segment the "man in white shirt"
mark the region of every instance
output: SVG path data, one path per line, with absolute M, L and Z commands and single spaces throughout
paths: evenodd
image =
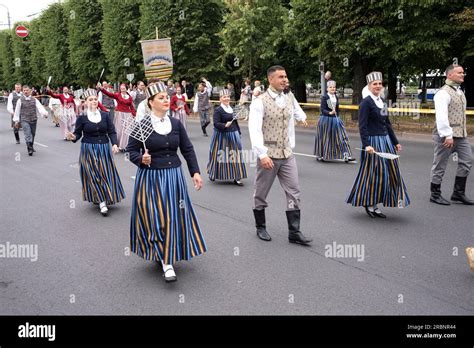
M 253 101 L 250 107 L 249 122 L 248 126 L 253 150 L 258 156 L 254 193 L 254 205 L 253 209 L 257 231 L 257 236 L 264 241 L 270 241 L 271 237 L 266 230 L 265 209 L 268 205 L 266 199 L 277 175 L 285 192 L 287 201 L 287 217 L 289 232 L 289 242 L 308 245 L 312 240 L 305 237 L 300 230 L 300 192 L 296 160 L 292 150 L 295 145 L 295 119 L 301 122 L 306 126 L 306 116 L 291 92 L 287 94 L 282 93 L 289 82 L 284 68 L 280 66 L 273 66 L 268 69 L 267 74 L 270 86 L 267 91 Z
M 48 116 L 48 112 L 38 100 L 31 96 L 31 90 L 29 86 L 23 85 L 23 94 L 17 101 L 13 118 L 15 123 L 15 127 L 19 128 L 20 121 L 22 126 L 29 156 L 32 156 L 33 152 L 36 152 L 33 146 L 36 132 L 37 118 L 37 111 L 46 118 Z
M 212 91 L 212 86 L 210 82 L 206 79 L 202 77 L 202 81 L 198 87 L 198 91 L 195 95 L 194 103 L 193 108 L 193 112 L 195 113 L 199 112 L 200 118 L 201 128 L 204 136 L 208 136 L 206 131 L 206 127 L 210 124 L 210 120 L 209 111 L 211 107 L 210 102 Z
M 11 126 L 13 130 L 16 141 L 16 144 L 20 144 L 19 130 L 16 126 L 15 128 L 15 124 L 13 121 L 13 117 L 15 110 L 17 100 L 22 96 L 21 89 L 22 86 L 21 83 L 16 83 L 15 86 L 15 90 L 11 93 L 9 94 L 7 104 L 7 110 L 11 115 Z
M 474 201 L 467 198 L 465 194 L 466 182 L 472 166 L 473 158 L 471 146 L 467 137 L 466 116 L 466 99 L 464 94 L 459 85 L 464 82 L 464 69 L 459 65 L 449 65 L 446 70 L 446 84 L 435 94 L 434 98 L 436 117 L 436 123 L 433 132 L 433 137 L 435 144 L 433 165 L 431 172 L 431 194 L 430 201 L 437 204 L 444 205 L 451 205 L 448 201 L 441 196 L 441 185 L 451 152 L 456 157 L 457 167 L 454 189 L 454 191 L 451 197 L 451 201 L 468 205 L 474 205 Z

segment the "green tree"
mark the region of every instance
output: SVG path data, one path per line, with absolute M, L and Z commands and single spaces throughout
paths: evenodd
M 44 39 L 45 76 L 52 76 L 52 86 L 58 86 L 73 83 L 73 76 L 70 69 L 68 54 L 68 43 L 67 14 L 64 8 L 64 4 L 58 3 L 54 3 L 47 8 L 40 17 L 41 21 L 40 31 L 41 35 Z
M 102 19 L 102 8 L 97 0 L 69 0 L 65 6 L 65 11 L 67 15 L 68 21 L 69 53 L 69 62 L 77 83 L 82 86 L 93 85 L 96 83 L 102 69 L 105 65 L 105 59 L 101 49 Z
M 22 83 L 23 84 L 29 84 L 31 85 L 33 81 L 31 73 L 30 62 L 31 51 L 30 48 L 31 37 L 21 38 L 16 35 L 12 35 L 12 55 L 14 63 L 13 68 L 13 79 Z M 14 24 L 14 28 L 19 25 L 23 25 L 29 27 L 29 22 L 19 22 Z
M 30 48 L 31 52 L 30 59 L 31 82 L 30 83 L 36 86 L 44 86 L 47 82 L 47 73 L 45 70 L 45 50 L 44 45 L 46 40 L 41 34 L 41 26 L 42 22 L 40 17 L 30 22 L 29 27 Z
M 2 30 L 0 33 L 0 64 L 1 68 L 0 75 L 0 88 L 12 89 L 13 79 L 13 64 L 11 44 L 11 38 L 12 32 L 9 30 Z
M 103 23 L 101 43 L 102 43 L 102 51 L 105 57 L 108 67 L 109 73 L 106 78 L 116 81 L 125 81 L 128 73 L 134 73 L 137 78 L 143 78 L 143 70 L 141 50 L 138 33 L 140 21 L 139 1 L 125 1 L 99 0 L 103 14 Z
M 174 67 L 173 72 L 173 78 L 177 80 L 184 78 L 190 81 L 196 81 L 202 76 L 206 76 L 210 81 L 224 80 L 222 76 L 222 69 L 218 61 L 220 47 L 220 41 L 217 33 L 221 30 L 224 7 L 222 0 L 206 0 L 198 2 L 193 0 L 178 0 L 174 1 L 166 0 L 159 2 L 151 0 L 143 0 L 140 6 L 141 19 L 140 24 L 140 36 L 142 40 L 155 38 L 155 27 L 158 28 L 160 38 L 170 37 L 171 39 Z

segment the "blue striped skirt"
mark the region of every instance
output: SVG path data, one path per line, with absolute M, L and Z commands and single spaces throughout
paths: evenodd
M 105 201 L 108 205 L 120 202 L 125 196 L 124 190 L 117 170 L 115 164 L 110 145 L 108 144 L 101 144 L 81 143 L 81 148 L 79 160 L 80 168 L 80 175 L 82 183 L 82 192 L 83 200 L 95 203 L 100 203 Z
M 201 232 L 198 220 L 189 197 L 186 184 L 181 167 L 160 169 L 148 168 L 139 168 L 136 175 L 134 194 L 132 205 L 130 237 L 131 241 L 131 250 L 141 257 L 147 260 L 161 261 L 167 264 L 173 264 L 181 260 L 188 260 L 207 251 L 207 247 Z
M 410 201 L 404 181 L 400 172 L 398 159 L 393 160 L 385 159 L 376 155 L 362 151 L 361 156 L 360 168 L 354 184 L 346 201 L 354 206 L 373 206 L 380 203 L 387 207 L 402 207 L 410 205 Z M 396 154 L 395 148 L 387 134 L 380 136 L 369 136 L 369 142 L 376 152 L 383 152 Z
M 211 140 L 209 156 L 209 161 L 207 165 L 207 172 L 211 180 L 239 180 L 247 177 L 246 168 L 244 161 L 240 136 L 238 131 L 230 132 L 224 132 L 214 129 L 213 135 Z
M 352 154 L 343 121 L 338 117 L 330 117 L 321 115 L 318 122 L 317 133 L 315 140 L 314 156 L 321 157 L 326 160 L 346 159 L 352 156 Z

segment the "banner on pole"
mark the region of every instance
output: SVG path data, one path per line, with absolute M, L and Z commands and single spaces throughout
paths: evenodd
M 141 42 L 144 63 L 145 75 L 146 79 L 154 77 L 165 80 L 171 78 L 173 71 L 173 60 L 171 48 L 171 38 L 165 38 L 163 39 L 145 40 Z

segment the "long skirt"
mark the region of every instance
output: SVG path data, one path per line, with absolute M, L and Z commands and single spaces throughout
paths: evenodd
M 321 115 L 318 122 L 318 127 L 315 143 L 314 155 L 325 160 L 347 159 L 352 156 L 352 154 L 343 121 L 338 117 L 325 116 Z
M 60 129 L 64 139 L 65 137 L 66 139 L 66 134 L 69 132 L 74 132 L 75 125 L 76 121 L 76 115 L 75 111 L 73 107 L 65 107 L 61 105 L 59 108 L 58 116 L 59 118 Z
M 214 128 L 210 146 L 209 159 L 207 166 L 207 172 L 211 180 L 239 180 L 247 177 L 246 168 L 242 152 L 242 147 L 240 137 L 238 131 L 230 132 L 222 132 Z
M 184 109 L 179 109 L 179 110 L 172 112 L 172 116 L 180 121 L 183 125 L 186 130 L 186 125 L 187 115 Z
M 115 110 L 114 114 L 114 118 L 113 122 L 117 133 L 118 145 L 119 149 L 126 149 L 126 148 L 128 144 L 129 135 L 127 135 L 124 131 L 124 122 L 133 117 L 132 113 L 127 112 L 123 112 Z
M 410 200 L 408 196 L 406 187 L 399 168 L 399 159 L 392 160 L 383 158 L 375 154 L 370 154 L 362 150 L 361 157 L 360 168 L 354 184 L 346 201 L 354 206 L 373 206 L 380 203 L 387 207 L 397 207 L 401 208 L 410 204 Z M 383 152 L 396 154 L 395 148 L 387 134 L 380 136 L 369 136 L 369 142 L 376 152 Z
M 207 247 L 201 232 L 198 220 L 189 197 L 186 184 L 181 167 L 160 169 L 150 168 L 139 168 L 136 175 L 134 194 L 132 205 L 130 237 L 132 251 L 147 260 L 161 261 L 166 264 L 173 264 L 181 260 L 188 260 L 207 251 Z
M 82 143 L 79 161 L 80 167 L 80 173 L 82 184 L 82 192 L 83 200 L 95 203 L 100 203 L 105 201 L 108 205 L 120 202 L 125 196 L 124 190 L 112 155 L 110 144 L 100 144 Z

